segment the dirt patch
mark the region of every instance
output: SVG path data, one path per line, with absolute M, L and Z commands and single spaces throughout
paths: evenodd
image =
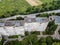
M 25 0 L 32 6 L 37 6 L 41 4 L 43 3 L 39 0 Z

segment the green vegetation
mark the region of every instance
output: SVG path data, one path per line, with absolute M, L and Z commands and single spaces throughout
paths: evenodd
M 25 36 L 29 35 L 29 32 L 27 31 L 25 31 Z
M 23 20 L 25 19 L 21 17 L 17 17 L 16 20 Z
M 5 40 L 4 36 L 2 36 L 1 45 L 3 45 L 3 44 Z
M 60 13 L 53 13 L 47 14 L 49 13 L 45 13 L 41 14 L 37 14 L 36 17 L 44 17 L 55 16 L 60 16 Z
M 57 16 L 60 16 L 60 13 L 56 13 Z
M 40 32 L 39 31 L 35 31 L 31 32 L 25 31 L 25 36 L 27 36 L 31 34 L 32 36 L 32 34 L 39 35 L 40 35 Z
M 22 17 L 16 17 L 16 19 L 9 19 L 12 20 L 24 20 L 24 18 Z
M 60 35 L 60 28 L 58 32 Z
M 47 34 L 50 35 L 54 34 L 55 30 L 56 30 L 57 26 L 54 22 L 55 21 L 50 21 L 46 29 L 43 33 L 43 34 Z
M 46 41 L 48 45 L 52 45 L 53 41 L 52 37 L 48 36 L 46 39 Z
M 43 37 L 45 38 L 41 37 L 38 41 L 38 39 L 36 35 L 30 35 L 26 37 L 21 41 L 16 41 L 18 40 L 13 41 L 9 41 L 4 45 L 60 45 L 60 40 L 54 39 L 52 37 L 48 36 L 49 37 Z
M 29 6 L 32 7 L 24 0 L 20 1 L 22 0 L 1 0 L 0 3 L 0 18 L 12 16 L 17 14 L 24 13 Z
M 36 17 L 49 17 L 49 14 L 45 13 L 41 14 L 36 15 Z
M 49 1 L 45 0 L 39 0 L 42 1 L 44 3 L 48 3 L 54 1 L 52 0 L 47 0 Z
M 14 36 L 10 36 L 7 38 L 18 38 L 19 35 L 12 35 Z
M 28 44 L 32 45 L 36 44 L 38 40 L 38 39 L 36 35 L 30 35 L 28 36 L 22 40 L 22 45 L 30 45 Z
M 13 41 L 9 41 L 4 45 L 21 45 L 19 41 L 17 40 Z
M 60 42 L 55 42 L 51 45 L 60 45 Z
M 0 18 L 4 18 L 12 16 L 19 14 L 28 14 L 41 12 L 52 10 L 60 9 L 60 1 L 58 0 L 48 0 L 48 3 L 47 0 L 39 0 L 43 2 L 43 4 L 38 6 L 32 6 L 34 7 L 30 6 L 25 0 L 20 1 L 22 0 L 1 0 L 0 5 Z
M 52 45 L 53 41 L 52 37 L 48 36 L 49 37 L 43 38 L 44 37 L 40 38 L 39 42 L 40 42 L 41 45 L 42 43 L 46 45 Z
M 0 45 L 1 45 L 1 41 L 0 40 Z
M 35 31 L 33 32 L 30 33 L 33 34 L 40 35 L 40 31 Z
M 41 43 L 46 43 L 46 38 L 42 37 L 41 37 L 39 41 Z
M 46 1 L 45 3 L 42 4 L 43 4 L 35 7 L 29 7 L 26 12 L 27 12 L 27 14 L 30 14 L 30 13 L 39 13 L 39 12 L 50 11 L 50 10 L 56 10 L 56 9 L 60 9 L 60 3 L 59 3 L 60 1 L 59 0 L 53 1 L 47 3 Z M 46 0 L 47 1 L 47 0 Z M 49 0 L 48 1 L 49 1 Z

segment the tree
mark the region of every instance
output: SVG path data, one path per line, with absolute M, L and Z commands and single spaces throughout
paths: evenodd
M 39 41 L 39 45 L 47 45 L 46 40 L 46 38 L 45 37 L 41 37 Z
M 42 33 L 47 34 L 51 35 L 54 34 L 55 29 L 56 31 L 57 26 L 54 21 L 50 21 L 48 24 L 47 28 L 46 28 L 45 32 Z
M 37 43 L 38 39 L 36 35 L 30 35 L 26 37 L 22 40 L 22 45 L 30 45 L 28 44 L 32 45 L 36 43 Z
M 47 38 L 46 36 L 46 41 L 48 45 L 52 45 L 53 41 L 52 37 L 48 36 Z
M 50 21 L 48 25 L 50 28 L 52 24 L 53 26 L 55 24 L 54 21 Z
M 39 41 L 41 43 L 46 43 L 46 38 L 42 37 L 41 37 Z

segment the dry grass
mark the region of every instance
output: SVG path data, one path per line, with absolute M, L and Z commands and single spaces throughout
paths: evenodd
M 43 3 L 39 0 L 25 0 L 32 6 L 37 6 L 42 4 Z

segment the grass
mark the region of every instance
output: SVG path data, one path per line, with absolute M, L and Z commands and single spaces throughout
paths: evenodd
M 0 5 L 0 15 L 2 15 L 2 14 L 7 12 L 5 11 L 10 11 L 10 12 L 16 9 L 17 7 L 19 11 L 22 12 L 26 10 L 30 5 L 24 0 L 1 0 Z
M 0 1 L 0 18 L 2 15 L 6 15 L 6 17 L 9 17 L 11 15 L 7 14 L 7 12 L 11 14 L 12 11 L 14 11 L 14 10 L 18 10 L 18 13 L 23 13 L 24 12 L 25 13 L 28 7 L 31 7 L 31 5 L 27 3 L 26 0 L 2 0 Z M 47 0 L 39 0 L 42 1 L 43 3 L 48 2 L 48 3 L 54 0 L 48 0 L 48 1 Z M 51 5 L 49 5 L 47 4 L 48 6 L 47 7 L 50 7 Z M 41 8 L 41 7 L 40 7 Z M 9 11 L 9 12 L 8 12 Z M 4 17 L 4 16 L 3 17 Z

